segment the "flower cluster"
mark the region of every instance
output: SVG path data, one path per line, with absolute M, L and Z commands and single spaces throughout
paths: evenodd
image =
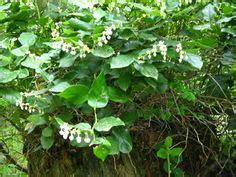
M 53 43 L 53 47 L 57 49 L 61 49 L 63 51 L 67 53 L 70 53 L 72 55 L 76 55 L 76 47 L 74 47 L 71 43 L 67 43 L 63 41 L 58 41 L 60 42 L 55 42 Z
M 85 44 L 80 40 L 78 42 L 78 46 L 80 58 L 85 58 L 86 57 L 86 53 L 90 53 L 91 51 L 87 45 Z
M 102 36 L 98 38 L 98 46 L 103 46 L 103 44 L 107 44 L 109 42 L 107 41 L 111 39 L 111 37 L 112 33 L 113 35 L 113 30 L 117 29 L 116 28 L 116 26 L 115 25 L 111 25 L 111 26 L 106 28 L 102 33 Z
M 176 52 L 179 53 L 180 57 L 179 55 L 179 62 L 181 63 L 185 57 L 185 53 L 186 54 L 184 50 L 183 52 L 182 44 L 180 43 L 176 45 Z
M 65 139 L 65 140 L 69 138 L 70 141 L 76 140 L 77 143 L 81 143 L 82 141 L 82 140 L 86 143 L 90 143 L 91 141 L 91 140 L 89 136 L 88 132 L 83 132 L 83 133 L 77 128 L 75 128 L 67 123 L 65 123 L 61 125 L 60 128 L 59 134 L 64 137 L 62 138 Z
M 25 110 L 29 112 L 29 113 L 33 113 L 37 111 L 36 110 L 35 105 L 31 105 L 28 103 L 23 101 L 23 96 L 27 97 L 28 95 L 29 97 L 29 93 L 25 92 L 25 93 L 22 92 L 20 93 L 22 97 L 16 101 L 16 106 L 18 106 L 22 109 L 20 110 Z
M 62 24 L 62 22 L 58 21 L 60 22 L 56 22 L 55 25 L 57 30 L 60 29 L 60 28 Z
M 35 113 L 37 111 L 42 114 L 43 114 L 43 110 L 36 108 L 37 107 L 36 104 L 31 104 L 25 101 L 24 102 L 24 97 L 28 97 L 32 96 L 32 93 L 31 92 L 27 93 L 29 92 L 21 92 L 20 95 L 21 93 L 21 98 L 17 100 L 16 101 L 16 106 L 19 106 L 21 109 L 22 110 L 28 111 L 30 113 Z M 34 97 L 38 97 L 40 96 L 36 96 Z
M 157 56 L 158 50 L 158 48 L 161 54 L 162 56 L 163 54 L 164 61 L 166 60 L 167 52 L 167 47 L 164 42 L 165 41 L 159 41 L 158 43 L 154 43 L 151 49 L 146 51 L 146 52 L 143 56 L 139 56 L 139 59 L 144 59 L 146 55 L 150 60 L 152 56 L 155 57 Z
M 194 1 L 190 0 L 185 0 L 184 3 L 181 1 L 183 0 L 179 0 L 179 6 L 183 6 L 181 5 L 183 4 L 190 4 Z M 201 3 L 201 0 L 200 1 Z
M 216 130 L 218 135 L 222 135 L 226 134 L 228 135 L 234 133 L 232 132 L 234 131 L 227 129 L 229 123 L 228 122 L 228 116 L 226 115 L 217 115 L 219 116 L 214 116 L 214 119 L 217 120 L 218 124 L 216 126 Z
M 163 42 L 165 41 L 158 41 L 160 42 L 156 45 L 159 47 L 161 54 L 162 55 L 163 55 L 164 60 L 166 60 L 167 52 L 167 47 L 165 43 Z
M 51 34 L 53 38 L 53 40 L 56 40 L 60 35 L 59 31 L 57 29 L 53 29 L 51 33 Z

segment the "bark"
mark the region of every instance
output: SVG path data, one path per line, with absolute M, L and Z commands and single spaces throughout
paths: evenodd
M 143 169 L 144 169 L 143 165 L 137 162 L 132 161 L 127 155 L 122 155 L 118 158 L 114 159 L 110 158 L 103 162 L 99 160 L 89 151 L 82 149 L 77 152 L 69 152 L 65 151 L 58 154 L 57 153 L 58 157 L 54 157 L 48 154 L 35 152 L 30 155 L 28 159 L 29 163 L 28 170 L 29 168 L 29 177 L 88 177 L 140 177 L 145 176 Z
M 158 163 L 153 161 L 146 152 L 138 151 L 136 147 L 130 154 L 122 154 L 114 156 L 110 156 L 103 162 L 96 157 L 95 156 L 92 151 L 92 148 L 75 148 L 71 146 L 65 141 L 60 138 L 58 140 L 50 150 L 46 151 L 40 148 L 40 144 L 38 135 L 34 135 L 30 134 L 27 138 L 25 146 L 25 154 L 27 158 L 28 162 L 28 171 L 29 177 L 146 177 L 154 177 L 159 175 L 155 174 L 158 170 Z

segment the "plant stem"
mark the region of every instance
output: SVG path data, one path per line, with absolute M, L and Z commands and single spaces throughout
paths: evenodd
M 94 124 L 92 128 L 92 131 L 97 123 L 97 117 L 96 108 L 94 108 L 94 120 L 95 118 Z
M 168 168 L 167 166 L 168 170 L 168 177 L 171 177 L 171 173 L 170 164 L 170 159 L 169 154 L 168 152 L 167 159 L 167 164 Z
M 39 20 L 40 18 L 40 10 L 38 5 L 38 1 L 36 0 L 34 2 L 37 13 L 38 17 Z

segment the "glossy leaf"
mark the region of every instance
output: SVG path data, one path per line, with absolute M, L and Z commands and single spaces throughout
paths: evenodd
M 114 50 L 111 46 L 105 45 L 101 46 L 96 47 L 92 53 L 93 53 L 93 55 L 104 58 L 107 58 L 115 54 L 115 51 Z
M 113 134 L 116 138 L 119 144 L 119 148 L 120 152 L 125 153 L 129 153 L 132 149 L 132 139 L 130 135 L 128 130 L 120 127 L 116 127 L 118 128 L 113 128 L 112 132 Z
M 125 125 L 123 121 L 118 118 L 112 116 L 110 117 L 106 117 L 99 120 L 95 126 L 95 130 L 100 131 L 98 132 L 104 131 L 105 131 L 105 132 L 110 130 L 112 127 L 119 126 L 123 126 Z
M 18 73 L 15 71 L 11 71 L 7 69 L 3 68 L 0 68 L 0 83 L 7 83 L 12 81 L 17 77 Z
M 110 100 L 114 101 L 115 102 L 124 103 L 128 101 L 128 98 L 125 92 L 117 88 L 113 87 L 108 87 L 108 93 Z
M 117 56 L 112 58 L 111 61 L 110 65 L 112 69 L 119 68 L 123 68 L 128 66 L 134 62 L 134 55 L 119 55 Z
M 38 37 L 34 34 L 29 32 L 25 32 L 21 33 L 21 34 L 18 39 L 22 45 L 26 46 L 30 46 L 34 45 L 36 41 L 36 37 Z
M 59 96 L 64 98 L 70 102 L 78 106 L 87 101 L 88 97 L 89 88 L 83 85 L 79 84 L 77 85 L 71 86 L 65 90 L 61 93 L 60 92 Z
M 140 73 L 146 77 L 150 77 L 156 79 L 157 81 L 158 77 L 158 71 L 155 66 L 151 64 L 146 63 L 142 65 L 141 65 L 140 69 Z
M 88 103 L 91 107 L 96 108 L 102 108 L 106 106 L 108 102 L 109 98 L 108 95 L 108 91 L 107 87 L 104 73 L 100 73 L 98 77 L 94 80 L 91 87 L 89 91 L 88 98 Z

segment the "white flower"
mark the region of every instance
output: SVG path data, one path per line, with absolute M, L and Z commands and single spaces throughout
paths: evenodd
M 98 43 L 98 47 L 99 45 L 100 47 L 104 45 L 103 44 L 100 40 Z
M 77 143 L 81 143 L 82 139 L 80 135 L 78 133 L 78 136 L 76 138 Z
M 85 133 L 84 143 L 85 141 L 85 143 L 89 143 L 91 140 L 88 135 L 88 133 Z
M 69 135 L 70 131 L 70 129 L 68 125 L 68 123 L 65 123 L 61 125 L 60 128 L 59 134 L 63 136 L 64 139 L 67 139 Z
M 63 22 L 58 21 L 60 22 L 57 22 L 55 23 L 56 27 L 56 29 L 59 29 L 61 27 L 62 23 Z
M 76 55 L 76 50 L 75 49 L 71 49 L 70 53 L 72 54 L 70 55 Z
M 176 45 L 176 52 L 179 53 L 179 62 L 181 63 L 185 57 L 185 53 L 186 54 L 184 50 L 183 52 L 182 44 L 180 43 Z
M 159 41 L 159 43 L 157 45 L 159 48 L 161 52 L 161 56 L 162 54 L 165 61 L 166 58 L 167 52 L 167 47 L 164 42 L 165 41 Z
M 53 29 L 51 33 L 51 34 L 53 38 L 54 39 L 58 38 L 60 35 L 60 33 L 56 30 L 58 29 Z
M 102 36 L 98 38 L 98 46 L 102 46 L 103 44 L 107 44 L 108 42 L 108 40 L 110 40 L 113 33 L 113 30 L 117 29 L 116 28 L 116 27 L 114 24 L 109 27 L 105 28 L 106 29 L 102 32 Z
M 181 50 L 182 52 L 182 44 L 180 43 L 176 45 L 176 51 L 178 54 Z

